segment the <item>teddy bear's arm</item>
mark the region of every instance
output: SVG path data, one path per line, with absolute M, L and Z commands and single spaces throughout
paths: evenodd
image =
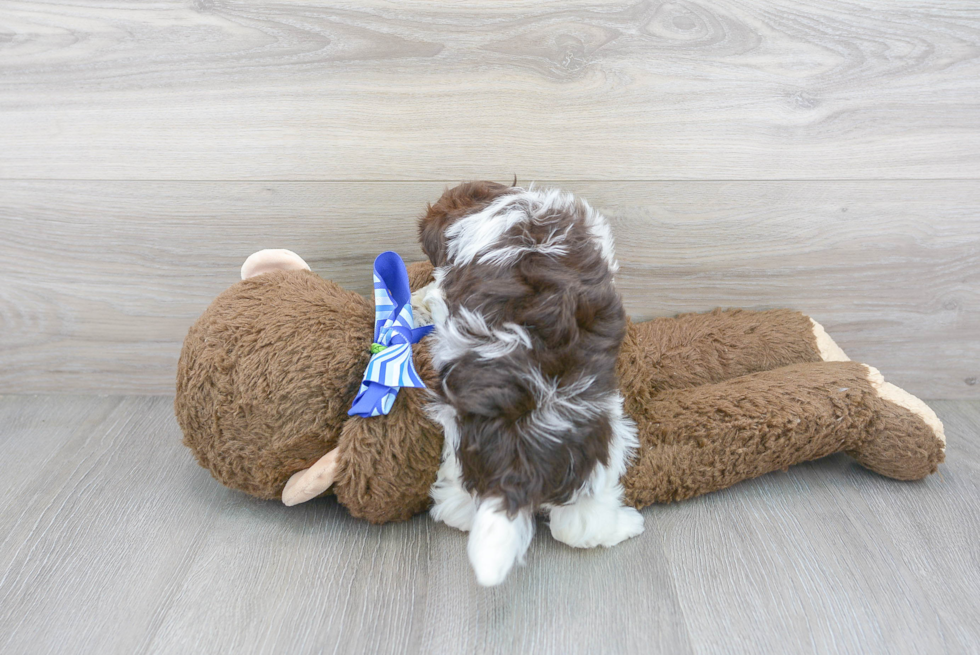
M 435 480 L 440 461 L 443 436 L 440 428 L 430 421 L 423 411 L 425 390 L 402 389 L 387 417 L 352 417 L 344 426 L 338 444 L 338 462 L 333 490 L 338 500 L 355 516 L 376 523 L 406 519 L 426 509 L 431 503 L 429 491 Z
M 426 260 L 405 264 L 409 278 L 409 284 L 411 291 L 415 292 L 424 287 L 434 280 L 434 268 L 430 262 Z
M 431 392 L 426 389 L 404 388 L 399 391 L 389 415 L 369 418 L 351 417 L 344 425 L 337 444 L 338 458 L 333 490 L 339 500 L 354 516 L 378 523 L 396 520 L 405 520 L 429 507 L 431 499 L 429 494 L 441 461 L 443 438 L 442 429 L 429 419 L 425 410 Z M 438 381 L 432 366 L 426 340 L 413 346 L 413 357 L 417 371 L 430 390 Z
M 724 382 L 678 390 L 668 390 L 647 399 L 626 396 L 626 410 L 638 424 L 640 447 L 634 464 L 623 479 L 627 499 L 637 507 L 683 499 L 719 489 L 791 465 L 843 451 L 856 458 L 864 466 L 880 474 L 899 479 L 919 479 L 935 471 L 944 456 L 945 441 L 942 426 L 933 411 L 915 397 L 887 383 L 873 368 L 854 362 L 821 362 L 799 364 L 751 374 Z
M 848 361 L 847 357 L 819 325 L 809 317 L 799 312 L 781 309 L 769 311 L 719 310 L 702 314 L 686 314 L 671 318 L 661 318 L 639 323 L 630 323 L 620 354 L 618 371 L 625 395 L 649 396 L 669 389 L 679 389 L 719 382 L 755 372 L 769 370 L 796 363 L 827 361 Z

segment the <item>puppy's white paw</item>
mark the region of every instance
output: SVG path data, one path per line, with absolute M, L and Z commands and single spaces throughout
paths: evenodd
M 445 323 L 448 318 L 449 312 L 444 293 L 441 288 L 433 283 L 425 288 L 424 302 L 431 316 L 432 320 L 435 325 L 441 325 Z
M 618 512 L 616 529 L 613 534 L 607 542 L 603 542 L 601 545 L 608 547 L 615 545 L 630 538 L 637 536 L 644 531 L 644 520 L 642 515 L 639 511 L 632 507 L 621 507 Z
M 500 584 L 504 581 L 518 559 L 518 546 L 509 535 L 494 534 L 480 524 L 472 533 L 468 542 L 468 554 L 478 583 L 482 586 L 495 586 Z
M 644 527 L 643 516 L 633 507 L 613 506 L 586 498 L 573 504 L 552 509 L 550 526 L 553 537 L 570 546 L 578 548 L 592 548 L 598 546 L 611 547 L 627 539 L 642 534 Z
M 430 511 L 430 515 L 434 520 L 443 522 L 450 526 L 468 533 L 472 528 L 476 510 L 476 504 L 474 498 L 462 488 L 455 485 L 445 485 L 440 488 L 439 482 L 434 486 L 432 494 L 435 502 Z
M 428 287 L 424 287 L 412 293 L 411 300 L 413 319 L 416 327 L 420 327 L 433 324 L 434 322 L 429 309 L 425 301 L 425 295 Z

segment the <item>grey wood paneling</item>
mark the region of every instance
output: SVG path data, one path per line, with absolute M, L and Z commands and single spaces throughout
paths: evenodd
M 980 17 L 975 0 L 912 3 L 875 0 L 660 2 L 389 2 L 332 3 L 291 0 L 272 4 L 223 0 L 164 0 L 159 2 L 6 0 L 1 6 L 0 178 L 417 180 L 508 175 L 561 179 L 706 179 L 975 178 L 979 175 Z
M 444 188 L 444 182 L 389 183 L 0 181 L 0 321 L 0 392 L 170 393 L 181 340 L 192 322 L 216 295 L 236 281 L 243 258 L 262 247 L 287 247 L 305 256 L 318 274 L 364 293 L 369 292 L 371 259 L 385 249 L 397 249 L 410 261 L 423 257 L 416 243 L 414 219 Z M 827 181 L 809 182 L 556 182 L 594 202 L 612 221 L 623 268 L 619 283 L 631 313 L 638 319 L 725 306 L 796 308 L 819 319 L 852 357 L 879 367 L 890 380 L 923 397 L 980 397 L 980 185 L 973 181 Z
M 894 482 L 863 470 L 843 454 L 805 464 L 690 501 L 645 509 L 646 533 L 610 550 L 576 551 L 555 542 L 541 525 L 524 567 L 516 570 L 504 585 L 488 590 L 477 587 L 465 556 L 465 535 L 421 516 L 404 523 L 375 526 L 353 519 L 330 497 L 288 509 L 275 502 L 258 501 L 219 486 L 180 444 L 169 397 L 0 396 L 0 596 L 0 652 L 11 653 L 410 653 L 894 653 L 973 652 L 980 641 L 980 554 L 977 549 L 980 518 L 980 405 L 975 401 L 940 401 L 933 404 L 948 430 L 948 461 L 937 474 L 917 483 Z

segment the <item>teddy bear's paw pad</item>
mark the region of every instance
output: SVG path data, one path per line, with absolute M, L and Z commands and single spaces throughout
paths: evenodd
M 574 504 L 553 508 L 550 517 L 550 528 L 554 538 L 570 546 L 578 548 L 592 548 L 598 546 L 610 547 L 642 533 L 644 529 L 644 521 L 642 516 L 634 507 L 616 506 L 598 502 L 592 499 L 581 499 Z
M 821 324 L 815 321 L 812 317 L 808 317 L 812 323 L 814 335 L 819 353 L 824 361 L 852 361 L 844 352 L 828 334 Z
M 935 434 L 937 440 L 941 442 L 944 449 L 946 441 L 943 424 L 933 410 L 922 400 L 893 384 L 886 382 L 878 370 L 868 366 L 868 380 L 881 398 L 906 409 L 920 418 Z

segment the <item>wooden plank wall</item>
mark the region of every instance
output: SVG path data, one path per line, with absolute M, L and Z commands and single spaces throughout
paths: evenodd
M 414 217 L 449 184 L 468 178 L 536 180 L 579 192 L 611 217 L 624 266 L 621 283 L 630 311 L 638 318 L 725 306 L 798 308 L 818 318 L 853 357 L 878 366 L 891 380 L 924 397 L 980 398 L 980 6 L 971 0 L 902 4 L 873 0 L 696 2 L 328 2 L 295 0 L 275 4 L 213 0 L 138 4 L 117 0 L 7 1 L 0 10 L 0 393 L 170 393 L 181 336 L 214 295 L 232 283 L 243 258 L 261 247 L 288 247 L 304 255 L 319 274 L 366 292 L 373 254 L 390 247 L 415 260 Z

